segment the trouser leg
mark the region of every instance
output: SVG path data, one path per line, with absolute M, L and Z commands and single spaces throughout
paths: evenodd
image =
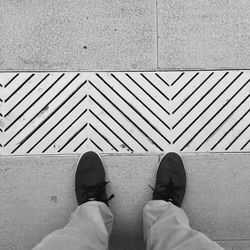
M 176 206 L 169 202 L 162 200 L 150 200 L 146 205 L 143 210 L 144 239 L 147 245 L 147 250 L 214 250 L 220 250 L 224 249 L 216 243 L 210 240 L 207 236 L 197 231 L 192 229 L 189 224 L 189 220 L 183 209 Z
M 45 237 L 33 250 L 88 250 L 92 249 L 99 250 L 104 250 L 108 249 L 109 240 L 111 233 L 113 225 L 113 216 L 110 210 L 106 204 L 102 202 L 96 201 L 89 201 L 77 207 L 76 211 L 71 215 L 69 223 L 62 229 L 56 231 Z

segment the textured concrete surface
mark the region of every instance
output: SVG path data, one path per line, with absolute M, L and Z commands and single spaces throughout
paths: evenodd
M 38 156 L 28 157 L 16 156 L 14 157 L 0 157 L 0 242 L 1 250 L 10 250 L 14 249 L 25 250 L 30 249 L 49 233 L 64 226 L 77 205 L 74 190 L 74 178 L 78 156 Z M 191 224 L 194 228 L 203 232 L 224 246 L 226 250 L 240 250 L 249 248 L 250 236 L 250 221 L 249 217 L 250 205 L 249 188 L 250 190 L 250 154 L 201 154 L 197 155 L 182 154 L 187 174 L 187 192 L 184 200 L 183 207 L 190 219 Z M 115 223 L 110 245 L 112 249 L 145 249 L 142 237 L 142 208 L 151 197 L 152 193 L 147 184 L 154 185 L 159 156 L 155 155 L 142 156 L 138 155 L 125 156 L 119 155 L 103 155 L 107 179 L 111 181 L 108 187 L 108 194 L 114 193 L 116 197 L 110 202 L 110 207 L 115 216 Z
M 156 26 L 155 7 L 155 2 L 150 0 L 111 0 L 98 0 L 94 1 L 86 0 L 76 0 L 72 1 L 66 0 L 47 0 L 43 1 L 35 0 L 31 1 L 19 0 L 0 0 L 0 69 L 8 70 L 21 69 L 35 69 L 42 70 L 46 69 L 75 70 L 107 70 L 150 69 L 156 67 L 156 41 L 155 30 Z
M 123 1 L 115 0 L 110 1 L 106 0 L 86 1 L 76 0 L 72 1 L 64 0 L 27 1 L 23 0 L 0 0 L 0 70 L 43 70 L 47 69 L 60 70 L 134 70 L 190 68 L 249 68 L 250 22 L 249 13 L 250 3 L 246 0 L 217 1 L 211 0 L 177 1 L 167 0 L 127 0 Z
M 250 65 L 249 59 L 250 53 L 249 49 L 250 43 L 250 15 L 249 17 L 250 2 L 246 0 L 223 0 L 219 1 L 213 0 L 195 0 L 191 1 L 175 0 L 158 0 L 158 36 L 159 34 L 158 46 L 159 68 L 248 68 Z
M 249 250 L 250 248 L 250 241 L 238 240 L 240 241 L 233 241 L 227 240 L 229 241 L 218 241 L 217 243 L 221 245 L 224 249 L 229 250 Z

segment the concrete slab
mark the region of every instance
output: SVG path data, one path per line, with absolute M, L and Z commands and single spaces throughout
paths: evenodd
M 250 221 L 248 221 L 250 206 L 249 187 L 250 189 L 250 170 L 249 166 L 250 154 L 218 154 L 183 155 L 184 163 L 187 172 L 188 184 L 187 189 L 186 202 L 182 205 L 190 220 L 192 227 L 204 233 L 215 240 L 225 240 L 229 239 L 234 240 L 250 240 Z
M 16 249 L 25 250 L 30 249 L 34 246 L 45 236 L 51 232 L 64 226 L 77 205 L 74 190 L 74 179 L 78 155 L 48 156 L 18 156 L 0 157 L 0 208 L 1 212 L 0 219 L 0 245 L 2 250 L 12 250 Z M 182 154 L 183 159 L 187 173 L 187 192 L 184 200 L 183 207 L 190 219 L 191 225 L 196 229 L 205 233 L 211 238 L 226 245 L 225 249 L 231 250 L 238 246 L 237 250 L 243 249 L 247 247 L 245 243 L 250 240 L 250 223 L 249 219 L 250 199 L 248 193 L 250 186 L 250 154 Z M 116 197 L 110 202 L 110 207 L 115 216 L 115 222 L 110 244 L 110 249 L 145 249 L 142 237 L 142 208 L 151 197 L 152 193 L 147 184 L 154 185 L 158 162 L 160 155 L 102 155 L 105 166 L 107 180 L 112 181 L 108 186 L 108 194 L 114 193 Z M 245 241 L 240 245 L 239 241 Z M 228 241 L 234 242 L 230 245 Z
M 227 240 L 229 241 L 218 241 L 217 243 L 221 245 L 224 249 L 231 250 L 249 250 L 250 248 L 250 241 L 233 241 Z
M 69 1 L 65 0 L 61 1 L 48 0 L 42 1 L 37 0 L 33 1 L 0 0 L 0 69 L 9 70 L 23 69 L 42 70 L 48 69 L 59 70 L 108 70 L 149 69 L 156 68 L 156 40 L 155 31 L 156 27 L 155 6 L 155 1 L 147 0 L 132 1 L 134 0 L 116 1 L 101 0 L 93 1 Z
M 185 1 L 179 0 L 175 1 L 169 0 L 158 0 L 158 26 L 159 44 L 158 48 L 159 64 L 159 68 L 247 68 L 250 66 L 249 62 L 250 30 L 250 21 L 249 14 L 250 2 L 245 0 L 219 1 L 209 0 L 211 1 L 203 0 Z

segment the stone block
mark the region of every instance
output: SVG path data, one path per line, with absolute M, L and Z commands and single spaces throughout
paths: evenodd
M 47 0 L 43 1 L 35 0 L 34 1 L 0 0 L 0 69 L 3 70 L 75 70 L 124 70 L 151 69 L 156 67 L 156 42 L 155 29 L 156 25 L 155 10 L 155 2 L 150 0 L 144 0 L 134 1 L 130 0 L 120 1 L 99 0 L 93 1 L 88 0 L 84 1 L 79 0 L 71 1 L 64 0 L 62 1 Z
M 159 38 L 158 43 L 159 68 L 163 69 L 190 68 L 202 69 L 213 68 L 247 68 L 250 66 L 249 59 L 250 54 L 249 50 L 250 42 L 250 21 L 249 14 L 250 2 L 246 0 L 219 1 L 211 0 L 196 0 L 192 1 L 172 0 L 158 0 L 158 34 Z

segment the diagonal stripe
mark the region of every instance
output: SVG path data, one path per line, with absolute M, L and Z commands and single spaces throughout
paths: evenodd
M 235 139 L 227 146 L 225 150 L 228 150 L 236 141 L 250 126 L 250 122 L 247 126 L 246 128 L 245 126 L 245 130 L 244 128 Z
M 158 88 L 143 74 L 141 73 L 140 75 L 149 83 L 158 91 L 161 95 L 169 101 L 169 98 Z
M 210 73 L 209 76 L 196 88 L 184 101 L 171 113 L 173 114 L 183 105 L 184 105 L 189 98 L 204 84 L 214 73 L 214 72 Z
M 133 94 L 133 97 L 137 100 L 148 110 L 149 110 L 152 115 L 153 115 L 170 130 L 170 127 L 162 120 L 164 119 L 162 119 L 146 105 L 145 104 L 145 103 L 140 100 L 136 95 L 121 82 L 115 75 L 111 74 L 112 77 L 118 81 L 116 82 L 119 82 L 132 96 Z
M 74 96 L 77 91 L 85 85 L 86 81 L 85 82 L 75 89 L 60 105 L 45 119 L 29 134 L 29 137 L 22 141 L 22 144 L 45 124 L 55 113 L 59 110 Z M 37 141 L 37 143 L 33 145 L 33 147 L 28 150 L 27 153 L 30 153 L 46 136 L 62 121 L 68 116 L 68 114 L 74 110 L 87 96 L 86 94 L 76 105 L 53 126 L 41 139 Z
M 5 132 L 9 130 L 15 123 L 16 122 L 32 107 L 51 89 L 64 75 L 63 73 L 58 79 L 57 77 L 57 80 L 52 83 L 48 89 L 46 89 L 46 91 L 41 95 L 29 106 L 11 123 L 5 130 Z
M 103 96 L 104 96 L 106 100 L 110 102 L 119 112 L 135 126 L 143 135 L 159 149 L 162 151 L 164 151 L 158 146 L 160 145 L 156 144 L 154 140 L 144 132 L 144 130 L 140 128 L 137 124 L 126 115 L 117 105 L 113 102 L 102 92 L 90 81 L 89 81 L 92 86 Z
M 191 125 L 193 125 L 195 121 L 210 108 L 213 104 L 213 103 L 217 101 L 220 97 L 234 82 L 241 76 L 243 72 L 241 72 L 225 89 L 209 104 L 206 108 L 198 117 L 198 118 L 196 118 L 194 122 L 191 123 Z M 210 120 L 200 129 L 198 131 L 185 145 L 181 148 L 181 152 L 188 144 L 191 144 L 189 143 L 195 139 L 195 138 L 205 127 L 220 111 L 226 106 L 229 101 L 224 105 L 223 105 L 221 109 L 216 113 L 215 114 L 211 119 L 210 117 Z M 235 96 L 234 94 L 233 98 Z M 231 101 L 232 97 L 230 100 Z
M 194 106 L 187 112 L 185 114 L 180 120 L 176 123 L 175 124 L 172 128 L 173 129 L 189 114 L 206 96 L 220 83 L 229 72 L 227 72 L 211 87 L 213 88 L 211 88 L 205 93 L 206 94 L 201 97 L 203 98 L 200 98 L 198 102 L 196 102 Z M 178 140 L 177 137 L 174 142 Z
M 224 92 L 239 78 L 242 73 L 242 72 L 228 85 L 227 86 L 212 102 L 208 105 L 196 119 L 180 134 L 183 135 L 198 119 L 211 107 Z M 189 142 L 185 144 L 185 145 L 181 150 L 181 151 L 193 140 L 196 135 L 190 140 L 189 141 Z M 179 135 L 178 139 L 181 137 Z M 177 139 L 174 141 L 175 143 L 177 140 Z M 198 130 L 197 135 L 199 132 Z
M 112 134 L 116 137 L 125 145 L 126 145 L 127 148 L 132 152 L 134 151 L 122 138 L 118 135 L 106 124 L 90 109 L 91 110 L 89 110 L 92 115 L 96 117 L 95 118 L 99 120 Z
M 61 89 L 49 102 L 45 105 L 44 106 L 39 112 L 38 111 L 34 117 L 33 115 L 33 118 L 21 128 L 21 130 L 17 131 L 19 132 L 15 134 L 5 145 L 5 146 L 14 138 L 24 129 L 37 117 L 38 117 L 40 113 L 47 109 L 48 106 L 49 108 L 50 103 L 54 101 L 57 97 L 58 96 L 75 80 L 80 74 L 77 74 L 74 78 Z
M 212 132 L 202 143 L 201 145 L 200 143 L 200 146 L 196 148 L 196 151 L 200 149 L 200 148 L 209 138 L 209 137 L 213 135 L 215 131 L 217 131 L 223 124 L 237 109 L 248 99 L 250 95 L 249 95 L 238 105 L 240 106 L 238 106 L 225 118 Z M 225 105 L 211 118 L 210 119 L 202 128 L 202 129 L 199 129 L 201 130 L 216 116 L 225 106 Z M 199 131 L 196 133 L 198 134 Z M 227 103 L 226 104 L 227 106 Z
M 163 82 L 168 86 L 170 86 L 159 74 L 155 73 L 156 76 Z
M 177 80 L 173 80 L 175 81 L 170 85 L 173 86 L 184 74 L 184 72 L 183 72 L 175 79 Z
M 116 152 L 118 152 L 117 148 L 103 135 L 97 130 L 99 129 L 97 129 L 91 124 L 88 125 L 98 134 L 113 148 Z
M 45 137 L 47 137 L 51 132 L 52 131 L 63 121 L 65 120 L 63 119 L 66 119 L 69 115 L 70 114 L 86 99 L 87 95 L 85 95 L 81 100 L 66 113 L 55 125 L 50 128 L 48 132 L 45 133 L 43 137 L 39 139 L 35 145 L 33 145 L 33 147 L 29 149 L 30 150 L 26 153 L 30 153 L 39 143 L 45 139 Z
M 25 100 L 27 96 L 29 96 L 42 82 L 51 74 L 47 74 L 37 85 L 34 85 L 36 86 L 32 88 L 23 98 L 8 111 L 4 116 L 7 117 L 17 106 L 23 102 L 23 100 Z
M 98 145 L 97 146 L 97 142 L 96 144 L 92 139 L 89 139 L 96 148 L 103 152 L 102 148 Z
M 16 79 L 16 78 L 19 74 L 19 73 L 15 75 L 10 81 L 5 84 L 4 88 L 7 88 L 10 83 L 15 79 Z
M 102 95 L 106 97 L 107 101 L 108 99 L 110 103 L 113 103 L 111 104 L 122 113 L 134 126 L 147 138 L 159 149 L 162 151 L 164 150 L 147 134 L 134 122 L 116 105 L 101 92 L 91 81 L 89 81 L 94 88 L 99 91 Z M 124 98 L 121 97 L 123 100 L 124 102 Z M 132 106 L 128 104 L 130 107 Z M 108 86 L 112 89 L 109 85 Z M 127 103 L 126 100 L 125 103 Z M 133 108 L 132 108 L 133 110 L 135 109 Z M 138 113 L 137 111 L 136 113 Z M 119 97 L 119 94 L 118 95 Z
M 88 123 L 84 123 L 86 124 L 82 127 L 70 137 L 68 141 L 58 150 L 58 153 L 62 151 L 76 136 L 83 130 L 87 127 Z
M 215 128 L 206 138 L 196 149 L 196 151 L 199 150 L 200 147 L 214 134 L 214 132 L 218 130 L 218 128 L 220 128 L 224 123 L 238 108 L 248 99 L 250 95 L 248 95 L 232 112 L 218 125 L 219 126 Z M 247 85 L 250 80 L 250 78 L 233 96 L 219 109 L 220 110 L 216 112 L 210 119 L 202 128 L 202 129 L 220 112 L 221 112 L 221 111 L 235 96 Z
M 228 133 L 232 131 L 234 128 L 235 127 L 236 127 L 239 122 L 240 124 L 240 122 L 250 111 L 250 109 L 248 109 L 248 111 L 244 113 L 244 114 L 238 121 L 237 119 L 237 123 L 236 121 L 233 126 L 231 126 L 229 130 L 218 140 L 210 150 L 212 150 L 226 137 Z
M 87 111 L 87 110 L 86 108 L 83 112 L 83 113 L 80 114 L 69 126 L 60 133 L 60 135 L 55 138 L 42 152 L 43 153 L 45 153 L 58 139 L 67 131 L 83 116 Z
M 83 144 L 84 146 L 84 144 L 88 139 L 89 138 L 85 138 L 73 151 L 76 152 Z
M 173 96 L 171 100 L 173 100 L 187 87 L 189 83 L 193 81 L 199 74 L 199 72 L 197 72 L 183 87 Z
M 250 138 L 241 148 L 240 150 L 243 150 L 250 142 Z
M 161 135 L 162 138 L 170 144 L 172 143 L 156 128 L 149 120 L 148 120 L 129 103 L 124 99 L 125 98 L 120 95 L 122 94 L 120 94 L 105 81 L 100 75 L 96 74 L 113 92 L 118 96 L 130 107 L 146 122 L 160 135 Z
M 22 87 L 36 74 L 33 74 L 31 75 L 17 88 L 5 101 L 6 102 L 8 102 Z
M 145 89 L 140 86 L 130 75 L 126 73 L 126 76 L 141 89 L 149 98 L 150 96 L 150 99 L 154 101 L 160 108 L 161 106 L 161 109 L 169 115 L 171 114 L 157 101 L 146 91 L 145 90 Z
M 91 100 L 93 100 L 104 112 L 105 110 L 105 112 L 108 116 L 112 118 L 112 120 L 116 122 L 127 134 L 128 135 L 134 139 L 134 141 L 136 141 L 145 151 L 149 151 L 140 143 L 140 141 L 135 138 L 121 123 L 110 114 L 110 112 L 109 112 L 102 106 L 93 98 L 91 97 L 93 96 L 89 96 Z

